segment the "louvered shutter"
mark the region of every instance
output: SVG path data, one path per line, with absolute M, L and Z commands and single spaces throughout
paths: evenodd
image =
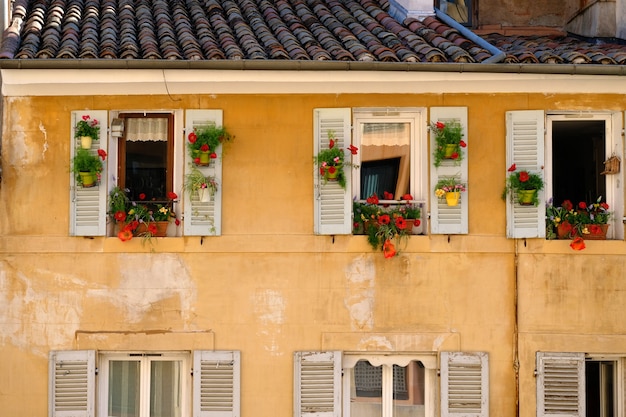
M 440 366 L 441 372 L 441 413 L 442 417 L 452 416 L 457 417 L 487 417 L 489 413 L 489 377 L 488 356 L 486 352 L 441 352 L 441 362 Z
M 315 233 L 324 235 L 345 234 L 350 234 L 352 230 L 351 225 L 352 206 L 350 194 L 351 186 L 352 167 L 343 167 L 346 178 L 346 187 L 345 191 L 337 182 L 329 181 L 324 183 L 323 178 L 319 173 L 319 168 L 315 166 L 314 184 L 315 202 L 314 212 L 315 216 Z M 346 108 L 339 108 L 335 109 L 314 109 L 314 154 L 317 155 L 319 151 L 329 146 L 328 130 L 332 130 L 335 134 L 335 145 L 345 150 L 351 143 L 351 131 L 350 126 L 351 110 Z
M 430 132 L 430 146 L 431 152 L 430 175 L 431 182 L 430 186 L 431 218 L 431 234 L 468 234 L 468 204 L 470 188 L 461 193 L 461 197 L 457 206 L 448 206 L 445 199 L 437 198 L 434 194 L 435 186 L 441 178 L 457 177 L 462 183 L 467 184 L 468 180 L 468 168 L 469 150 L 472 146 L 467 136 L 468 116 L 467 107 L 434 107 L 429 110 L 431 123 L 439 121 L 444 123 L 456 121 L 461 124 L 463 131 L 463 140 L 469 145 L 463 149 L 464 156 L 460 164 L 450 159 L 443 160 L 438 168 L 433 164 L 432 152 L 436 145 L 434 132 Z
M 569 353 L 537 352 L 536 357 L 537 379 L 537 417 L 581 417 L 585 416 L 585 353 Z
M 88 188 L 83 188 L 75 182 L 75 174 L 70 171 L 70 236 L 102 236 L 106 235 L 107 203 L 107 183 L 108 179 L 107 160 L 103 161 L 103 171 L 99 185 Z M 75 125 L 83 116 L 87 116 L 100 122 L 100 136 L 98 141 L 92 141 L 90 152 L 97 154 L 97 149 L 102 149 L 108 152 L 107 111 L 73 111 L 71 115 L 70 168 L 76 151 L 80 146 L 80 139 L 75 138 Z
M 213 235 L 221 235 L 222 187 L 222 164 L 223 148 L 221 144 L 216 151 L 217 158 L 212 159 L 209 166 L 196 166 L 205 176 L 214 176 L 218 185 L 216 193 L 212 196 L 209 202 L 201 202 L 197 194 L 190 195 L 185 191 L 184 196 L 184 235 L 208 236 Z M 222 126 L 222 120 L 223 114 L 222 110 L 186 110 L 186 116 L 184 146 L 185 158 L 185 175 L 192 169 L 192 159 L 187 147 L 189 133 L 198 128 L 209 125 Z
M 516 165 L 517 170 L 526 170 L 540 174 L 545 180 L 544 168 L 544 111 L 513 111 L 506 114 L 506 143 L 507 147 L 506 164 L 507 170 L 512 164 Z M 507 195 L 506 205 L 507 223 L 507 238 L 522 238 L 545 237 L 545 191 L 538 191 L 539 202 L 537 206 L 523 206 L 515 202 L 515 196 Z M 505 179 L 511 173 L 507 171 Z
M 341 417 L 341 352 L 337 351 L 327 352 L 295 352 L 294 357 L 294 417 Z
M 91 350 L 81 351 L 51 351 L 49 355 L 49 417 L 93 417 L 95 404 L 95 351 Z
M 194 351 L 193 380 L 193 417 L 240 417 L 241 365 L 241 356 L 239 351 Z

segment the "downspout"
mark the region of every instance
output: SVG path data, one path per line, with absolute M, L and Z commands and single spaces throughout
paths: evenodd
M 482 64 L 497 63 L 502 61 L 506 57 L 506 53 L 500 50 L 456 21 L 443 12 L 439 9 L 435 7 L 435 12 L 438 19 L 457 30 L 464 36 L 478 45 L 489 51 L 493 56 L 481 62 Z
M 518 252 L 519 239 L 515 239 L 514 251 L 514 271 L 513 269 L 514 277 L 513 276 L 514 283 L 514 320 L 513 361 L 513 365 L 515 381 L 515 412 L 516 417 L 520 417 L 519 396 L 519 389 L 520 385 L 519 378 L 519 336 L 518 332 L 519 330 L 518 326 L 519 322 L 518 316 L 519 312 L 518 299 L 518 286 L 519 250 Z M 526 240 L 524 240 L 524 244 L 526 244 Z

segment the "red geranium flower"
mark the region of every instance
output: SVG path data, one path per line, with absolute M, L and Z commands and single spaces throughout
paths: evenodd
M 115 213 L 114 216 L 117 221 L 121 222 L 125 221 L 126 217 L 126 213 L 125 212 L 120 210 Z
M 529 175 L 527 171 L 523 171 L 519 173 L 519 178 L 520 182 L 527 182 L 529 179 Z
M 106 151 L 102 149 L 98 149 L 98 151 L 97 151 L 100 158 L 104 161 L 106 159 L 107 155 Z
M 562 207 L 566 209 L 565 210 L 569 211 L 573 209 L 573 204 L 570 200 L 566 200 L 562 203 Z
M 384 225 L 388 225 L 391 221 L 390 216 L 386 214 L 382 214 L 384 215 L 379 216 L 379 224 Z
M 203 144 L 200 148 L 201 151 L 204 152 L 208 152 L 209 150 L 209 146 L 207 144 Z
M 600 208 L 601 206 L 604 210 L 608 210 L 609 209 L 609 205 L 605 202 L 601 202 L 603 203 L 600 203 Z
M 512 172 L 516 170 L 516 165 L 515 163 L 513 164 L 508 168 L 508 172 Z
M 451 159 L 457 159 L 459 158 L 459 154 L 457 152 L 453 152 L 451 155 Z
M 167 195 L 168 199 L 172 200 L 176 200 L 178 197 L 176 193 L 172 192 L 168 192 Z
M 149 233 L 153 235 L 157 233 L 157 227 L 155 223 L 149 223 L 147 227 Z
M 585 208 L 586 210 L 587 206 L 585 202 L 579 202 L 578 206 L 579 208 L 584 210 Z
M 402 217 L 397 217 L 395 220 L 395 224 L 398 229 L 402 230 L 406 229 L 407 225 L 407 224 L 406 220 Z
M 383 193 L 383 199 L 388 200 L 394 199 L 393 198 L 393 194 L 389 192 L 385 191 Z
M 188 138 L 189 142 L 193 144 L 194 143 L 197 141 L 197 136 L 195 132 L 191 132 L 188 136 Z
M 82 119 L 85 121 L 89 120 L 90 116 L 88 115 L 84 115 L 83 114 Z
M 374 205 L 379 203 L 379 200 L 376 194 L 374 192 L 374 194 L 367 198 L 366 201 L 369 204 L 374 204 Z
M 401 197 L 402 200 L 413 200 L 413 196 L 410 194 L 406 194 Z
M 141 200 L 145 200 L 146 196 L 146 194 L 144 193 L 140 193 L 139 195 L 139 199 Z
M 214 152 L 210 154 L 210 158 L 215 159 L 217 158 L 217 154 Z
M 584 239 L 580 237 L 576 237 L 572 242 L 570 245 L 570 247 L 574 250 L 581 250 L 585 249 L 586 245 L 585 247 Z
M 333 174 L 336 172 L 336 168 L 333 166 L 329 166 L 328 169 L 328 173 Z
M 437 129 L 441 130 L 445 128 L 445 124 L 439 121 L 437 123 L 436 121 L 436 125 Z
M 595 235 L 600 234 L 602 233 L 602 229 L 599 225 L 595 224 L 591 224 L 589 229 L 590 233 Z
M 358 148 L 351 144 L 348 148 L 348 149 L 351 153 L 352 155 L 356 155 L 358 151 Z
M 390 240 L 386 240 L 383 245 L 383 253 L 385 258 L 391 258 L 395 256 L 396 254 L 395 246 L 393 244 Z
M 330 139 L 329 144 L 329 149 L 335 148 L 334 147 L 335 143 L 333 139 Z
M 139 225 L 139 222 L 137 220 L 133 220 L 126 228 L 128 228 L 130 230 L 136 230 Z
M 132 231 L 127 228 L 123 228 L 118 234 L 118 238 L 122 241 L 124 242 L 129 240 L 132 239 L 133 236 Z
M 459 146 L 465 148 L 467 146 L 466 141 L 465 143 L 462 139 L 459 143 Z
M 421 223 L 421 220 L 419 219 L 415 219 L 414 221 L 414 225 L 415 227 L 419 227 Z
M 200 163 L 200 158 L 198 157 L 196 158 L 194 158 L 194 163 L 197 165 L 201 164 Z
M 325 173 L 325 169 L 322 165 L 322 167 L 320 167 L 320 175 L 324 175 Z
M 175 225 L 178 226 L 180 225 L 180 221 L 177 217 L 175 220 Z

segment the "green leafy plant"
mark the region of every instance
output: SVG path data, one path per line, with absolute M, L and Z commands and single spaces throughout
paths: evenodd
M 462 139 L 464 135 L 461 124 L 455 121 L 445 123 L 441 121 L 431 123 L 431 130 L 435 136 L 435 148 L 433 152 L 434 165 L 438 168 L 444 159 L 448 159 L 453 160 L 457 165 L 463 159 L 464 155 L 463 147 L 464 149 L 468 144 Z
M 218 186 L 217 182 L 214 177 L 210 176 L 205 176 L 201 171 L 196 168 L 192 167 L 191 171 L 185 175 L 185 180 L 183 184 L 183 189 L 190 194 L 196 192 L 201 189 L 209 189 L 211 196 L 213 196 L 217 190 Z
M 543 189 L 544 183 L 542 176 L 540 174 L 525 170 L 517 171 L 516 164 L 512 164 L 508 170 L 511 173 L 507 177 L 504 190 L 502 194 L 504 200 L 508 194 L 512 202 L 515 196 L 519 199 L 519 191 L 524 190 L 536 190 L 537 192 Z M 532 199 L 532 205 L 538 205 L 538 196 L 535 192 Z
M 114 220 L 123 222 L 126 218 L 126 214 L 129 209 L 130 201 L 127 195 L 128 191 L 120 188 L 119 186 L 115 186 L 109 193 L 108 206 L 108 213 L 110 217 Z
M 232 137 L 224 127 L 218 127 L 214 125 L 210 125 L 200 128 L 194 129 L 194 131 L 189 133 L 187 146 L 193 161 L 197 165 L 201 165 L 201 153 L 207 154 L 212 159 L 217 158 L 216 150 L 220 144 L 230 141 Z
M 80 121 L 76 124 L 75 131 L 75 137 L 88 136 L 95 140 L 99 139 L 100 126 L 99 121 L 95 119 L 91 119 L 89 115 L 84 115 Z
M 342 149 L 335 146 L 336 144 L 334 131 L 330 130 L 327 132 L 329 140 L 329 147 L 321 150 L 314 158 L 314 162 L 318 167 L 320 175 L 323 179 L 324 183 L 330 180 L 336 180 L 341 187 L 345 189 L 346 187 L 346 178 L 344 170 L 344 167 L 349 166 L 355 166 L 351 161 L 347 160 L 346 152 Z M 352 155 L 356 155 L 359 149 L 351 145 L 347 149 Z
M 101 173 L 103 169 L 103 162 L 106 158 L 106 152 L 100 148 L 97 155 L 86 149 L 78 148 L 74 156 L 71 169 L 75 176 L 76 182 L 81 185 L 83 185 L 83 178 L 79 173 L 89 173 L 96 178 L 96 182 L 100 182 Z
M 557 207 L 553 205 L 552 198 L 546 204 L 546 236 L 548 239 L 563 238 L 575 238 L 577 237 L 588 238 L 592 235 L 597 235 L 603 233 L 600 226 L 608 224 L 612 214 L 609 210 L 609 205 L 602 201 L 601 195 L 594 203 L 579 202 L 575 207 L 570 200 L 564 200 L 561 206 Z

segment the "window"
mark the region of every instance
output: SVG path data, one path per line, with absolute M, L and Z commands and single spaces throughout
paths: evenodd
M 337 351 L 325 352 L 296 352 L 294 357 L 295 377 L 294 397 L 295 415 L 301 417 L 309 415 L 324 416 L 375 417 L 401 417 L 405 416 L 426 417 L 435 417 L 439 408 L 442 416 L 459 415 L 488 416 L 488 355 L 483 352 L 440 352 L 439 377 L 436 354 L 384 353 L 344 353 Z
M 600 355 L 579 353 L 537 352 L 537 404 L 539 417 L 558 414 L 571 416 L 618 417 L 624 416 L 624 403 L 623 390 L 619 388 L 624 374 L 624 356 L 614 355 Z
M 149 351 L 129 352 L 100 352 L 85 350 L 81 351 L 50 351 L 50 403 L 51 417 L 63 417 L 69 415 L 76 417 L 180 417 L 192 415 L 199 417 L 234 417 L 239 415 L 240 405 L 240 352 L 236 351 L 153 352 Z

